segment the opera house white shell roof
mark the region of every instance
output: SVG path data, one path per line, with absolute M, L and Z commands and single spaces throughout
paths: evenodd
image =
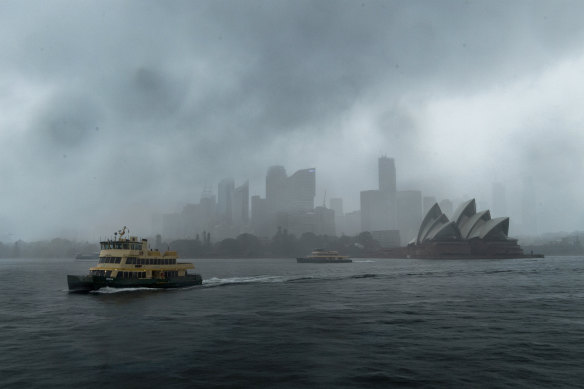
M 425 216 L 420 226 L 415 243 L 418 244 L 431 241 L 444 241 L 477 239 L 488 240 L 508 240 L 509 218 L 506 217 L 491 219 L 490 210 L 485 210 L 477 213 L 475 199 L 471 199 L 460 206 L 454 214 L 451 220 L 442 212 L 438 204 L 434 204 Z

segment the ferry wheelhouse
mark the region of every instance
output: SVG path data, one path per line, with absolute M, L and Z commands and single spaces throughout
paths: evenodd
M 69 291 L 74 292 L 87 292 L 104 287 L 122 288 L 135 287 L 158 288 L 175 288 L 202 284 L 202 277 L 198 274 L 188 274 L 189 269 L 195 269 L 192 263 L 178 261 L 178 252 L 169 250 L 162 253 L 156 249 L 151 249 L 148 245 L 148 239 L 139 239 L 133 235 L 125 239 L 126 227 L 124 227 L 114 239 L 100 242 L 99 260 L 95 265 L 89 268 L 89 274 L 81 276 L 71 275 L 67 276 Z

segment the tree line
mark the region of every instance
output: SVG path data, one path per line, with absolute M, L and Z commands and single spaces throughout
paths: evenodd
M 294 257 L 305 256 L 317 248 L 337 251 L 343 255 L 356 256 L 363 256 L 380 248 L 379 244 L 369 232 L 363 232 L 355 236 L 337 236 L 319 235 L 308 232 L 297 236 L 290 233 L 285 229 L 279 228 L 272 238 L 261 238 L 249 233 L 244 233 L 234 238 L 228 238 L 212 243 L 211 233 L 205 233 L 203 239 L 198 236 L 193 239 L 181 239 L 169 241 L 159 244 L 163 247 L 154 247 L 163 251 L 170 249 L 178 252 L 181 258 L 215 258 L 234 257 L 238 258 L 267 257 Z M 77 242 L 61 238 L 57 238 L 49 241 L 26 242 L 20 241 L 9 244 L 0 242 L 0 258 L 59 258 L 74 257 L 80 253 L 86 254 L 99 252 L 99 243 Z

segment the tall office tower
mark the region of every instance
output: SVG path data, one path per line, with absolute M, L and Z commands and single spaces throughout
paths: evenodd
M 506 195 L 505 188 L 502 183 L 497 182 L 492 184 L 492 207 L 491 209 L 493 217 L 502 217 L 507 216 Z
M 221 181 L 218 185 L 218 195 L 217 212 L 219 220 L 223 223 L 230 225 L 232 222 L 232 218 L 234 187 L 235 187 L 233 178 L 226 178 Z
M 424 196 L 423 199 L 423 212 L 422 212 L 424 216 L 427 214 L 430 209 L 436 202 L 436 198 L 432 196 Z
M 443 213 L 449 218 L 451 218 L 453 214 L 454 208 L 452 201 L 448 199 L 444 199 L 439 202 L 439 206 Z
M 249 221 L 249 183 L 247 180 L 245 183 L 238 187 L 234 191 L 232 209 L 233 224 L 237 226 L 247 225 Z
M 288 211 L 295 212 L 311 212 L 314 208 L 315 186 L 316 181 L 314 168 L 299 170 L 287 179 L 287 190 L 289 202 L 288 205 Z
M 341 198 L 331 198 L 329 202 L 330 207 L 334 212 L 334 218 L 335 232 L 338 234 L 345 234 L 344 221 L 345 219 L 343 211 L 343 202 Z
M 397 227 L 396 193 L 396 169 L 394 159 L 383 156 L 378 159 L 379 190 L 385 194 L 386 200 L 389 204 L 388 223 L 385 229 L 390 228 L 392 229 Z
M 286 207 L 287 189 L 286 187 L 287 183 L 287 176 L 285 168 L 282 166 L 271 166 L 268 170 L 266 177 L 266 199 L 268 208 L 270 213 L 282 212 Z
M 378 159 L 379 188 L 379 190 L 387 193 L 396 194 L 396 169 L 394 159 L 383 156 Z
M 415 237 L 422 222 L 422 195 L 420 191 L 412 190 L 407 191 L 397 191 L 397 211 L 398 227 L 402 241 L 402 245 L 406 245 L 408 243 Z
M 538 232 L 537 220 L 536 199 L 535 187 L 533 181 L 532 177 L 528 177 L 523 180 L 522 209 L 522 215 L 523 233 L 529 235 L 536 235 Z
M 389 226 L 390 214 L 390 204 L 387 200 L 387 193 L 377 190 L 360 191 L 361 219 L 361 231 L 369 231 L 386 230 L 392 228 Z

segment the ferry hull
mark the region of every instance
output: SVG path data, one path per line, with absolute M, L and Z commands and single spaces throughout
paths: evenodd
M 302 258 L 297 258 L 297 263 L 349 263 L 353 261 L 350 259 L 343 258 L 339 259 L 325 258 L 312 258 L 304 257 Z
M 200 285 L 202 284 L 202 277 L 198 274 L 177 277 L 160 279 L 117 279 L 107 278 L 103 276 L 87 275 L 80 276 L 76 275 L 68 275 L 67 277 L 69 292 L 76 293 L 87 293 L 104 287 L 119 288 L 177 288 Z

